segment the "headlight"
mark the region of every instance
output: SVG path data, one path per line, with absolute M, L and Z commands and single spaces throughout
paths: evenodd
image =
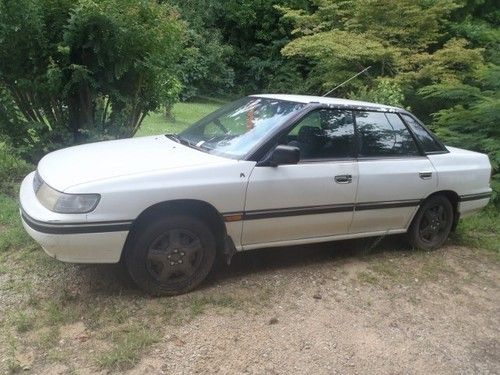
M 68 194 L 60 192 L 52 188 L 43 181 L 36 172 L 33 183 L 33 187 L 36 195 L 42 205 L 48 209 L 55 212 L 68 214 L 87 213 L 93 211 L 97 205 L 100 199 L 100 194 Z

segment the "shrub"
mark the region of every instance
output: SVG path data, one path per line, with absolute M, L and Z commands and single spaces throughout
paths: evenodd
M 18 184 L 24 176 L 34 169 L 34 167 L 23 160 L 13 149 L 13 148 L 4 142 L 0 142 L 0 193 L 4 193 L 13 196 L 17 195 Z
M 38 142 L 52 148 L 65 144 L 77 143 L 89 140 L 131 136 L 136 132 L 146 114 L 178 96 L 177 63 L 182 47 L 180 40 L 183 28 L 174 11 L 166 4 L 159 4 L 155 1 L 117 0 L 0 0 L 0 92 L 0 105 L 11 113 L 0 121 L 17 129 L 7 132 L 13 144 L 26 143 L 32 145 Z

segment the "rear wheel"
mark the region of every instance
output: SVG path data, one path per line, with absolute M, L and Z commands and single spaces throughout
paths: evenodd
M 441 246 L 447 239 L 452 227 L 454 215 L 453 208 L 449 200 L 445 196 L 437 195 L 426 200 L 419 209 L 409 229 L 408 234 L 411 245 L 417 248 L 425 250 L 432 250 Z
M 185 293 L 197 287 L 205 278 L 211 270 L 216 254 L 216 242 L 213 234 L 205 223 L 199 219 L 187 216 L 178 215 L 160 219 L 146 226 L 135 238 L 125 254 L 125 264 L 133 280 L 144 290 L 153 295 L 175 295 Z

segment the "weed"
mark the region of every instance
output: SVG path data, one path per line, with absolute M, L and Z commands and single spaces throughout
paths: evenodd
M 132 326 L 125 330 L 113 333 L 111 339 L 113 342 L 113 347 L 109 350 L 102 352 L 97 358 L 97 363 L 100 367 L 117 370 L 123 370 L 131 367 L 137 362 L 141 355 L 143 350 L 158 341 L 160 337 L 157 330 L 144 327 Z
M 33 327 L 33 317 L 29 315 L 25 312 L 24 311 L 20 311 L 16 313 L 15 313 L 13 317 L 11 318 L 13 324 L 16 329 L 16 331 L 20 333 L 24 333 L 32 329 Z
M 9 373 L 17 373 L 21 371 L 22 367 L 16 357 L 17 343 L 16 339 L 9 333 L 7 333 L 4 338 L 4 339 L 7 344 L 7 356 L 5 359 L 6 366 Z
M 495 254 L 498 260 L 500 257 L 500 213 L 492 206 L 477 214 L 461 220 L 456 232 L 452 234 L 452 240 L 457 244 L 470 247 L 486 249 Z
M 393 262 L 390 262 L 384 259 L 376 261 L 375 261 L 370 265 L 370 269 L 375 272 L 384 276 L 392 279 L 396 279 L 400 277 L 400 272 L 397 268 Z
M 365 284 L 373 284 L 371 285 L 377 284 L 379 280 L 378 279 L 376 276 L 369 272 L 363 271 L 362 271 L 357 274 L 358 281 Z
M 57 345 L 60 335 L 58 326 L 50 326 L 52 327 L 47 327 L 43 329 L 39 332 L 38 339 L 38 346 L 41 350 L 45 352 Z
M 63 322 L 64 320 L 64 314 L 61 306 L 59 302 L 51 300 L 46 303 L 45 308 L 46 319 L 48 324 L 51 325 L 57 325 Z

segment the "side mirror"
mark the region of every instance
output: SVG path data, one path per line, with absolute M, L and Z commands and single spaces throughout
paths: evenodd
M 298 147 L 283 145 L 278 145 L 270 154 L 266 161 L 266 165 L 275 167 L 279 165 L 293 164 L 297 164 L 300 159 L 300 150 Z

